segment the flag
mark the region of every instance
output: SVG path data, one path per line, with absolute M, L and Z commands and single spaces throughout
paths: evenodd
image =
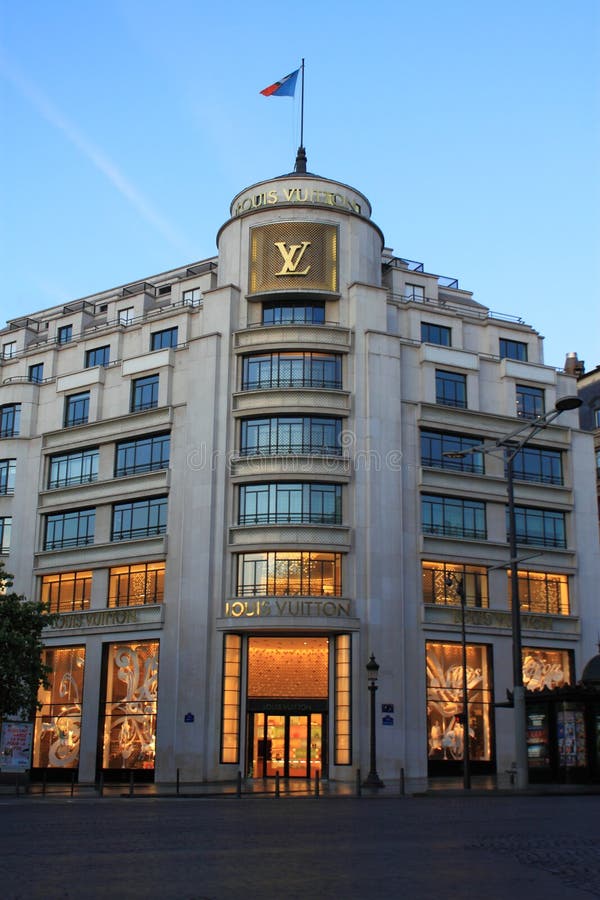
M 285 76 L 279 81 L 277 81 L 264 89 L 260 93 L 265 96 L 294 96 L 297 77 L 298 76 L 299 68 L 291 73 Z

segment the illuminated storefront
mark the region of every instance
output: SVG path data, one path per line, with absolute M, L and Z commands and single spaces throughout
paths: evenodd
M 37 698 L 41 706 L 36 715 L 33 751 L 33 769 L 43 768 L 54 769 L 73 769 L 78 767 L 80 740 L 83 688 L 85 664 L 85 647 L 78 646 L 48 649 L 43 652 L 43 661 L 50 669 L 48 677 L 49 689 L 41 687 Z

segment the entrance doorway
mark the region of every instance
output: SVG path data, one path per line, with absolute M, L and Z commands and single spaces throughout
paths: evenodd
M 248 775 L 255 777 L 273 777 L 277 774 L 285 778 L 315 778 L 317 774 L 321 777 L 325 776 L 326 752 L 326 714 L 321 712 L 311 712 L 307 714 L 275 713 L 264 711 L 249 712 L 248 731 Z

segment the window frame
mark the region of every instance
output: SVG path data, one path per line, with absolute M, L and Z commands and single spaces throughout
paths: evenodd
M 100 367 L 105 367 L 109 365 L 110 359 L 110 344 L 89 349 L 85 351 L 85 368 Z
M 278 301 L 263 301 L 261 312 L 261 325 L 292 325 L 296 324 L 319 325 L 325 324 L 325 301 L 298 300 L 288 301 L 276 300 Z M 287 310 L 291 311 L 291 315 L 286 315 Z
M 76 547 L 87 546 L 94 543 L 95 531 L 95 507 L 86 507 L 86 508 L 62 511 L 53 513 L 47 513 L 44 517 L 44 533 L 43 550 L 58 550 Z M 76 529 L 73 537 L 65 537 L 65 527 L 72 519 L 76 524 Z M 49 536 L 49 532 L 55 530 L 49 526 L 56 526 L 61 537 L 55 538 Z
M 440 346 L 452 347 L 452 331 L 451 327 L 425 321 L 421 321 L 421 343 L 428 343 Z
M 443 606 L 460 606 L 462 602 L 460 592 L 461 585 L 465 591 L 465 605 L 474 608 L 489 608 L 489 580 L 487 567 L 440 561 L 423 560 L 421 564 L 422 592 L 423 602 L 430 605 Z M 427 581 L 432 583 L 426 586 Z
M 133 379 L 132 378 L 130 412 L 140 412 L 158 407 L 159 373 L 154 374 Z M 150 399 L 143 399 L 148 393 Z
M 467 409 L 467 375 L 464 373 L 459 373 L 441 369 L 435 369 L 435 390 L 436 404 L 462 409 Z
M 151 332 L 150 339 L 150 352 L 168 348 L 176 348 L 178 345 L 178 326 L 171 326 L 171 327 L 153 332 Z
M 530 420 L 534 420 L 544 415 L 545 411 L 545 390 L 538 386 L 519 384 L 515 384 L 516 410 L 517 417 Z
M 423 533 L 429 535 L 438 535 L 451 538 L 475 540 L 487 540 L 487 511 L 485 502 L 468 498 L 431 494 L 421 494 L 421 523 Z M 462 524 L 456 525 L 451 522 L 453 510 L 459 510 Z M 466 513 L 473 523 L 471 527 L 464 522 Z
M 236 597 L 265 597 L 269 596 L 294 597 L 342 597 L 342 554 L 337 552 L 282 550 L 239 553 L 236 556 Z M 330 569 L 332 577 L 327 582 L 326 567 Z M 298 592 L 293 589 L 294 585 L 300 586 Z M 312 570 L 313 564 L 318 574 L 313 574 Z M 314 587 L 319 590 L 309 590 Z
M 570 616 L 570 595 L 569 576 L 565 574 L 517 569 L 519 604 L 521 611 L 533 615 L 546 614 L 564 616 Z M 512 607 L 512 591 L 511 570 L 507 569 L 507 590 L 509 607 Z
M 245 418 L 241 420 L 239 451 L 239 456 L 270 456 L 288 454 L 342 456 L 342 447 L 340 441 L 343 421 L 341 417 L 276 415 L 272 416 Z M 313 439 L 318 428 L 322 430 L 321 440 Z M 256 436 L 250 441 L 248 432 L 256 430 Z
M 421 465 L 428 467 L 474 474 L 485 474 L 485 454 L 480 451 L 470 452 L 458 458 L 452 458 L 443 454 L 470 450 L 482 444 L 482 439 L 448 432 L 436 431 L 424 428 L 420 430 L 420 441 Z M 439 443 L 439 453 L 434 453 L 432 445 Z
M 21 403 L 9 403 L 0 406 L 0 438 L 8 438 L 20 435 Z
M 241 390 L 256 390 L 307 387 L 342 390 L 342 355 L 337 353 L 302 350 L 295 351 L 289 350 L 246 354 L 242 360 L 242 377 Z
M 564 477 L 562 461 L 563 454 L 560 450 L 532 445 L 528 445 L 521 448 L 512 459 L 513 477 L 517 480 L 533 483 L 560 485 L 564 485 Z M 532 465 L 537 459 L 538 463 L 537 468 L 539 472 L 537 476 Z
M 2 344 L 2 358 L 8 360 L 16 357 L 17 353 L 17 341 L 13 340 Z
M 98 480 L 99 452 L 98 446 L 69 452 L 51 455 L 48 459 L 48 466 L 47 489 L 54 489 L 89 483 Z M 81 461 L 81 474 L 72 476 L 68 475 L 72 465 L 76 464 Z M 62 477 L 53 474 L 54 466 L 59 467 L 66 464 L 66 474 Z
M 499 353 L 500 359 L 509 359 L 522 362 L 528 362 L 528 343 L 503 337 L 499 337 Z
M 342 485 L 338 483 L 312 482 L 255 482 L 239 485 L 238 525 L 289 524 L 304 524 L 337 525 L 342 523 Z M 326 497 L 333 500 L 333 511 L 324 513 L 322 508 L 331 505 L 325 501 Z M 249 505 L 254 507 L 254 512 L 246 512 Z
M 115 446 L 114 473 L 115 478 L 155 471 L 168 468 L 170 463 L 170 432 L 162 433 L 141 436 L 123 441 L 118 441 Z M 150 449 L 150 458 L 148 462 L 140 463 L 136 461 L 139 454 L 147 444 Z M 121 453 L 127 459 L 133 454 L 133 463 L 129 464 L 125 461 L 120 464 L 119 460 Z M 157 447 L 160 452 L 156 460 L 154 451 Z
M 49 604 L 49 613 L 60 613 L 80 611 L 90 608 L 93 574 L 91 570 L 79 570 L 62 573 L 49 573 L 40 577 L 40 594 L 41 602 Z M 64 585 L 66 595 L 71 594 L 71 598 L 61 598 Z M 55 584 L 59 590 L 55 598 L 52 588 Z
M 9 553 L 11 548 L 12 520 L 12 516 L 0 516 L 0 554 L 5 555 Z
M 33 364 L 28 367 L 28 381 L 32 383 L 38 384 L 43 381 L 43 376 L 44 364 L 42 361 L 37 363 Z M 39 376 L 41 377 L 36 377 L 38 373 L 37 370 L 39 370 Z
M 0 495 L 5 496 L 14 495 L 15 488 L 16 466 L 17 458 L 4 458 L 0 460 Z
M 565 512 L 558 510 L 519 505 L 515 505 L 514 509 L 515 515 L 515 539 L 518 544 L 550 548 L 567 549 L 567 536 L 566 529 L 567 525 Z M 543 535 L 539 537 L 534 533 L 540 529 L 533 528 L 536 520 L 541 520 Z M 509 510 L 506 506 L 507 532 L 507 542 L 509 539 Z M 547 529 L 555 535 L 546 534 Z M 548 528 L 552 522 L 552 527 Z
M 165 534 L 167 529 L 168 499 L 166 495 L 130 500 L 112 504 L 111 527 L 111 541 L 116 542 L 147 538 Z M 137 514 L 138 520 L 144 518 L 144 510 L 146 522 L 141 525 L 135 525 Z M 123 525 L 123 519 L 129 520 L 129 525 Z M 156 523 L 151 523 L 152 517 L 156 517 Z
M 73 339 L 73 324 L 67 324 L 58 327 L 57 332 L 57 344 L 65 344 L 71 342 Z
M 63 426 L 65 428 L 75 427 L 81 425 L 88 424 L 89 420 L 90 391 L 85 391 L 74 394 L 65 396 L 65 402 Z
M 109 568 L 108 590 L 107 604 L 108 608 L 117 608 L 160 604 L 164 602 L 164 582 L 166 570 L 166 565 L 165 561 L 124 564 L 120 566 L 113 566 Z M 141 574 L 143 578 L 143 591 L 131 590 L 132 579 Z M 122 585 L 126 585 L 125 590 L 122 589 Z M 144 597 L 140 602 L 139 597 Z M 152 581 L 153 585 L 149 587 Z

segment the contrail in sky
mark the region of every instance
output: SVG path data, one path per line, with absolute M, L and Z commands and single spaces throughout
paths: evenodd
M 180 233 L 152 207 L 151 203 L 138 191 L 111 160 L 82 133 L 23 73 L 2 54 L 0 54 L 0 68 L 9 80 L 17 89 L 37 110 L 41 116 L 65 136 L 108 180 L 119 193 L 134 207 L 147 223 L 153 226 L 166 240 L 189 258 L 194 258 L 194 252 Z

